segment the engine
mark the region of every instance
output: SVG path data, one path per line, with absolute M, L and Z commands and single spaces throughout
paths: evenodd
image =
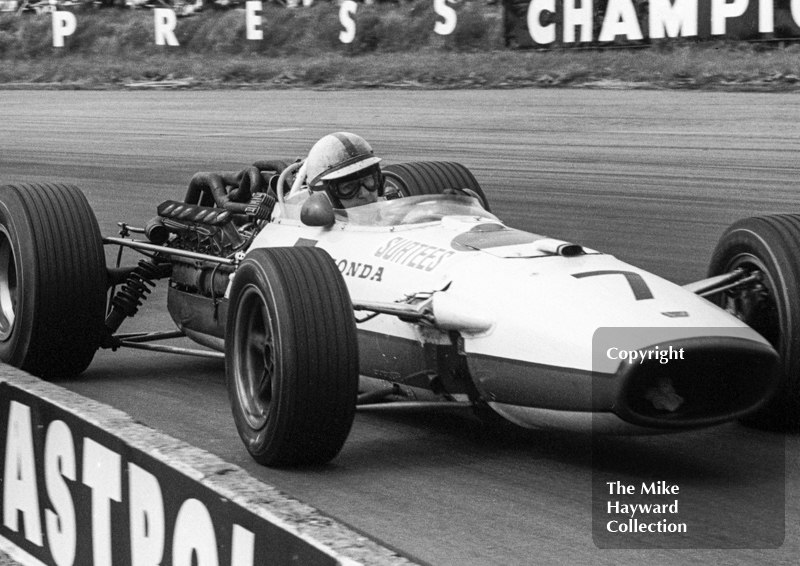
M 149 222 L 145 232 L 151 243 L 217 257 L 231 257 L 238 252 L 244 252 L 270 215 L 275 202 L 274 191 L 269 187 L 276 184 L 278 175 L 286 164 L 278 161 L 263 161 L 255 164 L 238 173 L 197 173 L 192 179 L 183 202 L 171 200 L 162 203 L 157 207 L 158 216 Z M 207 260 L 173 256 L 169 261 L 172 265 L 171 286 L 178 290 L 213 298 L 223 297 L 234 267 Z
M 159 216 L 148 224 L 146 234 L 151 241 L 161 243 L 167 247 L 181 249 L 218 257 L 229 257 L 237 252 L 246 250 L 259 228 L 257 223 L 219 208 L 187 204 L 176 201 L 166 201 L 157 208 Z M 222 297 L 228 284 L 228 279 L 234 268 L 230 266 L 204 260 L 179 257 L 171 258 L 172 268 L 171 285 L 179 290 L 210 297 Z
M 159 222 L 167 234 L 167 240 L 162 241 L 172 247 L 220 257 L 226 257 L 240 250 L 255 232 L 256 224 L 246 219 L 238 218 L 240 227 L 234 221 L 234 214 L 224 209 L 194 205 L 173 201 L 166 201 L 158 207 L 158 218 L 156 222 Z M 163 238 L 163 236 L 153 235 L 153 229 L 148 228 L 148 236 L 151 240 Z M 168 234 L 175 234 L 174 238 L 170 241 Z

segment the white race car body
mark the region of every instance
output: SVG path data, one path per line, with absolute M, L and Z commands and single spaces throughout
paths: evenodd
M 235 426 L 247 450 L 258 463 L 273 466 L 320 464 L 332 460 L 346 442 L 358 406 L 469 407 L 489 423 L 620 433 L 643 433 L 698 428 L 746 417 L 769 426 L 797 423 L 800 404 L 800 295 L 800 214 L 747 218 L 729 227 L 712 255 L 707 279 L 681 287 L 609 256 L 577 245 L 510 228 L 490 213 L 485 193 L 467 167 L 453 162 L 401 163 L 382 167 L 384 199 L 336 212 L 325 192 L 308 193 L 304 163 L 263 160 L 239 172 L 196 173 L 182 201 L 166 200 L 143 229 L 122 223 L 120 237 L 103 237 L 88 201 L 77 187 L 57 183 L 0 185 L 0 281 L 0 360 L 46 378 L 72 377 L 87 369 L 98 349 L 130 348 L 225 359 L 226 382 Z M 178 329 L 118 333 L 125 319 L 132 318 L 158 280 L 168 280 L 167 309 Z M 185 336 L 218 352 L 153 343 Z M 145 255 L 132 266 L 120 263 L 124 247 Z M 108 266 L 103 245 L 119 246 L 116 265 Z
M 379 379 L 399 385 L 412 396 L 421 388 L 478 398 L 509 420 L 526 427 L 593 428 L 598 431 L 637 432 L 705 426 L 736 418 L 761 406 L 774 385 L 772 369 L 777 356 L 766 340 L 739 320 L 690 291 L 608 255 L 507 227 L 472 198 L 442 195 L 409 197 L 337 212 L 337 221 L 330 227 L 305 226 L 300 220 L 302 196 L 293 203 L 280 204 L 271 223 L 264 226 L 250 247 L 316 246 L 328 251 L 345 279 L 354 305 L 395 303 L 429 313 L 424 321 L 381 313 L 358 324 L 361 380 Z M 665 363 L 653 354 L 671 348 L 683 351 L 684 361 Z M 452 361 L 457 356 L 465 357 L 467 379 Z M 638 361 L 621 359 L 620 352 L 641 351 Z M 598 328 L 610 328 L 603 337 L 594 336 Z
M 489 212 L 485 193 L 467 168 L 454 162 L 421 162 L 383 167 L 385 199 L 335 212 L 327 195 L 304 188 L 304 164 L 262 160 L 240 172 L 196 173 L 182 201 L 166 200 L 143 229 L 122 224 L 121 237 L 102 237 L 89 203 L 77 187 L 60 184 L 18 184 L 0 188 L 0 269 L 0 359 L 43 377 L 71 377 L 86 370 L 98 348 L 130 348 L 225 359 L 226 382 L 235 426 L 250 455 L 262 465 L 324 464 L 336 456 L 346 441 L 358 406 L 469 407 L 489 423 L 634 434 L 697 428 L 747 417 L 772 426 L 797 416 L 800 349 L 796 337 L 800 324 L 799 215 L 748 218 L 730 227 L 713 253 L 707 279 L 681 287 L 607 255 L 577 245 L 510 228 Z M 118 333 L 159 280 L 168 280 L 167 309 L 178 330 Z M 155 344 L 184 336 L 220 352 Z M 122 248 L 132 248 L 147 257 L 132 265 L 120 265 Z M 103 245 L 120 246 L 115 267 L 107 265 Z

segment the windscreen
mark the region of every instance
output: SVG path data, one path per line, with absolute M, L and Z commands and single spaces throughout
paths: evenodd
M 449 195 L 423 195 L 383 201 L 347 209 L 335 209 L 336 221 L 353 225 L 374 226 L 392 226 L 416 224 L 439 221 L 446 216 L 465 216 L 495 220 L 499 219 L 485 210 L 477 199 L 465 196 Z

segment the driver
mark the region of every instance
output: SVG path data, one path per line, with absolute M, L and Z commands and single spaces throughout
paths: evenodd
M 379 163 L 382 159 L 375 156 L 371 147 L 361 136 L 347 132 L 337 132 L 321 138 L 310 150 L 306 163 L 306 177 L 310 191 L 325 191 L 335 209 L 345 209 L 372 203 L 384 196 L 384 182 Z

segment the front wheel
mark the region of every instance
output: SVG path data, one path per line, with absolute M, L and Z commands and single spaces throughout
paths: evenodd
M 767 339 L 780 355 L 781 384 L 777 394 L 763 409 L 746 420 L 755 424 L 772 428 L 800 428 L 800 215 L 776 215 L 742 219 L 728 228 L 720 240 L 712 256 L 709 269 L 709 277 L 740 269 L 757 277 L 757 283 L 727 291 L 716 299 L 717 304 L 742 320 Z
M 341 275 L 326 251 L 310 247 L 262 248 L 251 251 L 236 271 L 231 290 L 226 333 L 226 371 L 228 391 L 237 430 L 248 451 L 257 462 L 269 466 L 282 466 L 325 463 L 336 456 L 346 440 L 354 418 L 359 376 L 355 320 L 348 291 Z

